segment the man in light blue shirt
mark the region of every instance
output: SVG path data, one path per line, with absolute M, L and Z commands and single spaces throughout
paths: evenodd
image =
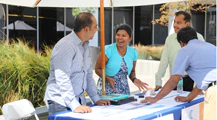
M 176 59 L 172 73 L 172 75 L 168 81 L 158 94 L 154 98 L 148 97 L 144 100 L 141 102 L 156 102 L 171 92 L 176 86 L 183 75 L 185 75 L 184 74 L 185 69 L 188 74 L 194 81 L 196 83 L 196 87 L 193 90 L 187 97 L 177 96 L 175 99 L 178 103 L 179 101 L 184 102 L 189 102 L 192 100 L 199 94 L 203 91 L 205 91 L 204 113 L 204 119 L 209 120 L 215 120 L 216 118 L 216 71 L 216 47 L 213 45 L 209 43 L 202 41 L 198 40 L 196 32 L 193 28 L 189 27 L 185 27 L 180 30 L 177 35 L 177 38 L 182 47 L 179 51 Z
M 162 79 L 164 76 L 166 72 L 166 70 L 169 64 L 170 75 L 171 74 L 174 67 L 174 62 L 178 53 L 178 51 L 182 48 L 177 40 L 177 34 L 180 29 L 185 27 L 190 26 L 191 17 L 190 13 L 189 13 L 185 11 L 179 11 L 175 13 L 174 25 L 173 23 L 173 25 L 175 33 L 172 34 L 168 36 L 165 42 L 164 48 L 161 56 L 160 65 L 159 65 L 157 73 L 155 75 L 156 87 L 155 89 L 157 90 L 161 88 L 162 88 Z M 186 72 L 185 75 L 181 78 L 183 78 L 183 90 L 186 91 L 191 91 L 193 90 L 194 82 L 187 74 Z M 199 40 L 204 41 L 204 39 L 202 35 L 198 33 L 197 32 L 197 36 Z
M 71 110 L 74 112 L 86 113 L 91 112 L 91 108 L 89 106 L 85 106 L 86 102 L 84 92 L 86 91 L 95 104 L 100 105 L 110 105 L 110 102 L 105 100 L 101 100 L 97 92 L 97 88 L 94 80 L 92 75 L 91 54 L 90 49 L 88 45 L 89 44 L 89 40 L 93 38 L 97 30 L 98 32 L 97 23 L 95 17 L 90 13 L 80 13 L 76 18 L 74 22 L 74 29 L 71 33 L 60 40 L 55 46 L 52 52 L 52 55 L 50 61 L 50 73 L 47 84 L 45 96 L 44 100 L 49 103 L 49 114 L 51 114 L 62 111 Z

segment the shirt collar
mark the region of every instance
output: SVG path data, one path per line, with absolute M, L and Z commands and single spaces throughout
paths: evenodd
M 199 39 L 193 39 L 189 41 L 188 44 L 194 42 L 198 40 Z
M 76 35 L 74 31 L 72 31 L 71 34 L 74 39 L 74 42 L 78 45 L 82 46 L 82 42 L 80 38 Z M 84 45 L 89 44 L 89 41 L 86 41 L 84 44 Z

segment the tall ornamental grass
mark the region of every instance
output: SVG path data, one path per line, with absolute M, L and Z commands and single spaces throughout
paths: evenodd
M 152 57 L 153 60 L 160 60 L 161 58 L 161 57 L 163 50 L 164 46 L 148 46 L 148 51 L 147 49 L 148 54 Z
M 49 73 L 50 58 L 51 54 L 51 49 L 47 47 L 46 46 L 44 52 L 39 52 L 37 53 L 34 48 L 30 48 L 28 44 L 28 43 L 23 42 L 19 39 L 18 42 L 13 41 L 13 42 L 9 44 L 5 41 L 1 41 L 0 46 L 0 106 L 8 102 L 14 101 L 25 98 L 29 100 L 33 103 L 35 107 L 40 106 L 44 104 L 43 100 L 45 91 L 46 84 Z
M 143 59 L 147 60 L 145 59 L 160 60 L 161 58 L 161 57 L 163 50 L 164 46 L 146 46 L 139 44 L 137 45 L 132 46 L 138 51 L 138 59 Z
M 149 56 L 147 51 L 148 51 L 147 47 L 140 44 L 132 46 L 137 50 L 138 54 L 138 59 L 146 59 L 144 60 L 148 59 Z

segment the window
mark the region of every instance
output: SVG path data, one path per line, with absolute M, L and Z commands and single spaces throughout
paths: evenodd
M 153 9 L 152 11 L 153 6 L 137 6 L 139 7 L 135 7 L 135 44 L 139 44 L 139 43 L 143 45 L 151 45 L 152 43 L 152 22 L 151 24 L 153 13 Z
M 205 21 L 208 21 L 204 24 L 206 24 L 206 41 L 211 43 L 215 45 L 216 45 L 216 7 L 213 7 L 207 10 L 207 15 L 206 19 L 208 19 Z
M 168 26 L 163 26 L 159 24 L 155 24 L 154 27 L 154 45 L 160 45 L 165 44 L 166 37 L 168 36 Z M 160 18 L 161 14 L 159 10 L 161 6 L 162 5 L 155 5 L 155 15 L 154 13 L 155 19 Z
M 5 32 L 8 27 L 9 31 L 9 39 L 15 39 L 13 40 L 19 39 L 24 40 L 28 42 L 29 42 L 30 46 L 37 48 L 36 47 L 36 36 L 37 32 L 36 23 L 36 8 L 23 7 L 17 6 L 10 6 L 9 4 L 9 25 L 4 27 Z

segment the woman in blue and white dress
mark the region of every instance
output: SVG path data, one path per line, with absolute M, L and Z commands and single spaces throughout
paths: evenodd
M 140 90 L 148 89 L 147 84 L 136 78 L 135 69 L 136 65 L 136 61 L 138 57 L 138 52 L 133 48 L 128 45 L 129 43 L 132 39 L 132 30 L 130 26 L 126 24 L 123 24 L 117 28 L 116 33 L 116 43 L 111 44 L 105 46 L 105 52 L 106 58 L 105 56 L 106 70 L 106 94 L 130 94 L 130 91 L 127 79 L 127 75 L 132 81 L 139 89 Z M 96 63 L 95 70 L 96 74 L 100 77 L 97 84 L 98 88 L 98 92 L 101 96 L 102 92 L 102 78 L 101 80 L 102 73 L 101 60 L 102 62 L 101 55 L 100 53 L 99 55 Z

